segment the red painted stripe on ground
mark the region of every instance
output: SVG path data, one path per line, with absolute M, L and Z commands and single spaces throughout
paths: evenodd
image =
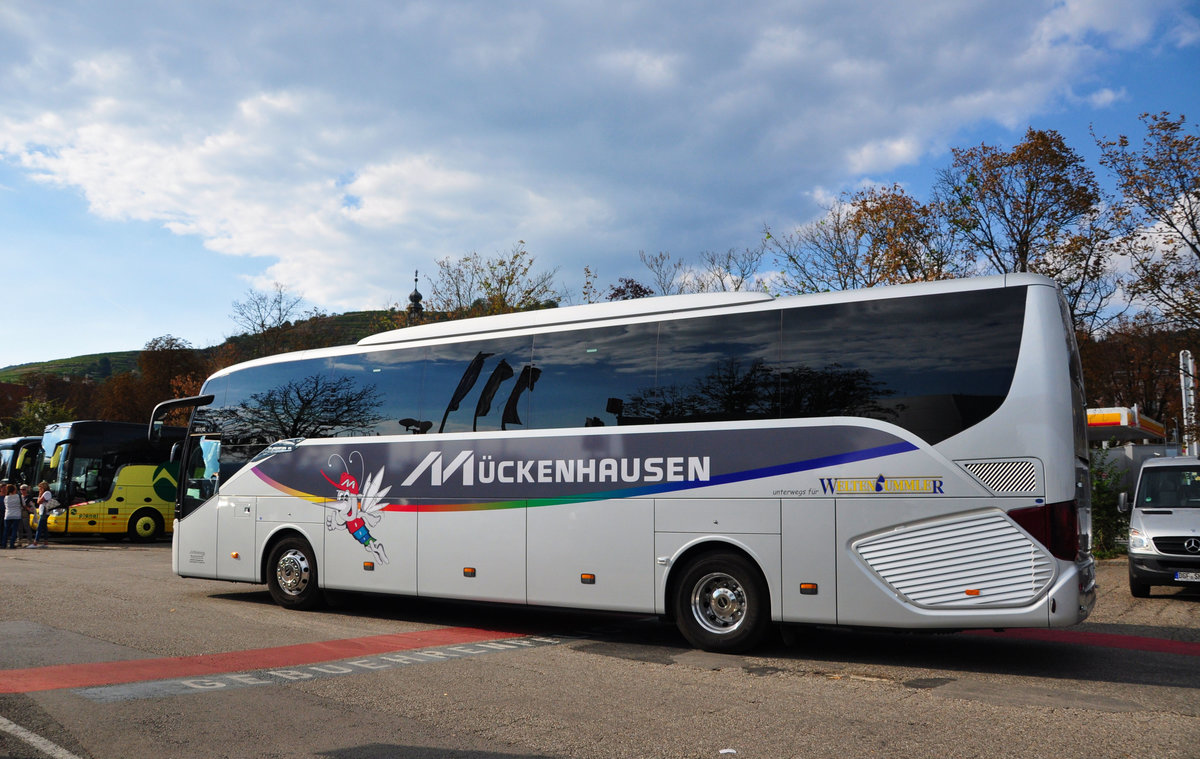
M 0 694 L 33 692 L 68 688 L 89 687 L 297 666 L 416 649 L 519 637 L 524 634 L 468 628 L 441 628 L 430 630 L 310 643 L 278 647 L 179 657 L 55 665 L 28 669 L 0 670 Z
M 1034 629 L 1012 629 L 999 632 L 991 631 L 970 631 L 970 634 L 994 636 L 1007 638 L 1112 648 L 1189 656 L 1200 656 L 1200 643 L 1147 637 L 1095 632 L 1068 630 Z

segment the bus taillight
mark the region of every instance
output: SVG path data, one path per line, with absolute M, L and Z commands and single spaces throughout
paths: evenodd
M 1080 545 L 1077 504 L 1075 500 L 1012 510 L 1008 514 L 1019 525 L 1049 550 L 1052 555 L 1062 560 L 1077 561 Z

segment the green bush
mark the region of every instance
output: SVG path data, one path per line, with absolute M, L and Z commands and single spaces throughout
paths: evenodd
M 1117 510 L 1118 496 L 1121 489 L 1121 472 L 1116 463 L 1105 456 L 1102 449 L 1092 449 L 1091 456 L 1092 551 L 1099 558 L 1109 558 L 1124 554 L 1124 547 L 1117 544 L 1117 539 L 1126 536 L 1128 529 L 1128 517 Z

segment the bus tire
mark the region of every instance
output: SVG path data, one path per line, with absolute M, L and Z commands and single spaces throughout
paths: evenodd
M 272 550 L 267 567 L 267 583 L 272 597 L 277 604 L 287 609 L 306 610 L 317 608 L 322 604 L 323 596 L 317 583 L 317 565 L 313 550 L 306 540 L 297 536 L 290 536 L 277 543 Z
M 743 555 L 731 552 L 718 552 L 703 555 L 686 565 L 674 592 L 673 609 L 676 623 L 681 633 L 693 645 L 708 652 L 737 653 L 749 650 L 760 642 L 770 623 L 769 596 L 766 584 L 757 567 Z
M 127 533 L 132 542 L 152 542 L 158 540 L 164 533 L 164 525 L 162 517 L 158 512 L 152 509 L 141 509 L 133 514 L 128 524 Z

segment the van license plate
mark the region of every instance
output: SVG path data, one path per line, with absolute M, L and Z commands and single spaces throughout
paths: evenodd
M 1200 582 L 1200 572 L 1177 572 L 1175 575 L 1175 581 L 1194 582 Z

